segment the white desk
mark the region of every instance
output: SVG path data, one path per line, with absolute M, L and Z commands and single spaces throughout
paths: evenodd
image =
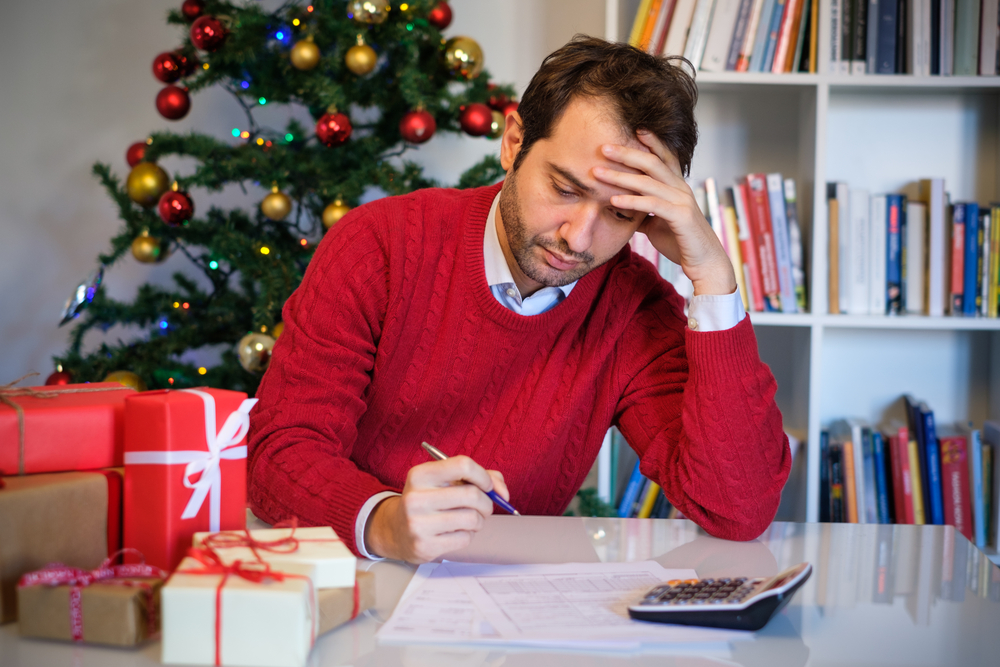
M 379 645 L 373 634 L 392 611 L 415 568 L 393 562 L 364 562 L 359 566 L 377 573 L 377 606 L 353 622 L 320 638 L 311 656 L 310 667 L 380 667 L 399 664 L 408 667 L 539 667 L 607 665 L 649 667 L 731 665 L 780 667 L 870 665 L 972 666 L 1000 664 L 1000 571 L 951 528 L 934 527 L 775 523 L 757 542 L 735 543 L 710 538 L 688 521 L 515 517 L 493 517 L 464 556 L 479 562 L 582 562 L 653 559 L 668 567 L 692 567 L 702 576 L 765 576 L 802 561 L 812 561 L 815 573 L 789 604 L 756 638 L 711 651 L 654 649 L 637 654 L 600 654 L 511 649 Z M 160 664 L 158 641 L 135 650 L 105 649 L 18 638 L 15 625 L 0 626 L 0 666 L 5 667 L 129 667 Z

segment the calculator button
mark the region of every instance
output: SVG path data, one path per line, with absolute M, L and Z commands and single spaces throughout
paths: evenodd
M 685 580 L 684 583 L 687 584 L 693 585 L 699 583 L 699 579 L 688 579 L 690 580 Z
M 670 580 L 667 582 L 667 586 L 675 586 L 683 582 L 680 580 L 674 579 L 676 580 Z

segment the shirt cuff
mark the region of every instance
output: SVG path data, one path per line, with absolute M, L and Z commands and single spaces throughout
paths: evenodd
M 746 315 L 738 287 L 733 293 L 728 295 L 698 295 L 693 297 L 689 309 L 688 326 L 692 331 L 707 332 L 727 330 L 732 328 L 741 322 Z
M 355 543 L 359 553 L 365 558 L 373 560 L 384 560 L 384 558 L 372 554 L 368 551 L 367 546 L 364 541 L 365 531 L 369 517 L 380 502 L 390 497 L 402 495 L 398 493 L 389 491 L 385 491 L 376 494 L 369 498 L 361 508 L 356 520 L 355 533 Z

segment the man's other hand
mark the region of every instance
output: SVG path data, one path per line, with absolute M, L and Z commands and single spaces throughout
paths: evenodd
M 495 489 L 505 500 L 510 497 L 501 472 L 485 469 L 466 456 L 459 455 L 443 461 L 433 461 L 410 468 L 401 496 L 391 497 L 380 503 L 372 514 L 365 531 L 365 543 L 370 552 L 379 556 L 417 563 L 432 561 L 444 554 L 467 546 L 475 533 L 483 527 L 485 519 L 493 513 L 493 501 L 484 493 Z

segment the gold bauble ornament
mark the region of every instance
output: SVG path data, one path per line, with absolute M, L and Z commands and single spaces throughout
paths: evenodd
M 349 0 L 347 8 L 348 16 L 353 17 L 356 22 L 369 24 L 381 24 L 387 19 L 390 7 L 388 0 Z
M 268 218 L 274 221 L 278 221 L 282 220 L 291 212 L 292 206 L 292 201 L 288 196 L 278 190 L 278 186 L 272 186 L 272 192 L 265 197 L 261 203 L 260 208 L 261 212 Z
M 349 70 L 357 75 L 362 76 L 371 72 L 376 66 L 378 57 L 374 49 L 363 42 L 362 38 L 358 36 L 358 43 L 350 48 L 345 55 L 345 63 Z
M 153 162 L 140 162 L 132 169 L 127 178 L 126 188 L 129 198 L 135 202 L 145 207 L 151 207 L 157 204 L 161 195 L 170 188 L 170 180 L 166 172 Z
M 124 386 L 141 392 L 147 390 L 147 386 L 140 376 L 130 371 L 121 370 L 111 372 L 104 378 L 103 382 L 116 382 Z
M 505 118 L 504 114 L 495 110 L 492 113 L 492 117 L 491 128 L 487 135 L 491 139 L 499 139 L 503 134 L 505 126 Z
M 457 36 L 448 40 L 445 45 L 444 57 L 446 69 L 453 74 L 468 80 L 476 78 L 482 69 L 484 60 L 481 48 L 475 40 L 464 36 Z
M 346 205 L 339 199 L 325 207 L 322 216 L 322 221 L 324 228 L 328 230 L 332 227 L 345 215 L 352 209 Z
M 290 52 L 290 60 L 293 66 L 299 70 L 306 71 L 310 70 L 316 67 L 320 61 L 321 55 L 320 50 L 311 37 L 308 37 L 294 44 Z
M 139 261 L 145 263 L 156 263 L 164 260 L 168 254 L 166 251 L 166 244 L 158 238 L 150 236 L 147 230 L 143 230 L 141 234 L 134 239 L 131 245 L 131 251 L 134 257 Z
M 275 341 L 271 336 L 261 333 L 249 333 L 237 343 L 237 353 L 241 366 L 250 373 L 262 373 L 268 366 Z
M 274 326 L 272 330 L 273 337 L 276 341 L 283 332 L 284 326 L 283 322 L 279 322 Z

